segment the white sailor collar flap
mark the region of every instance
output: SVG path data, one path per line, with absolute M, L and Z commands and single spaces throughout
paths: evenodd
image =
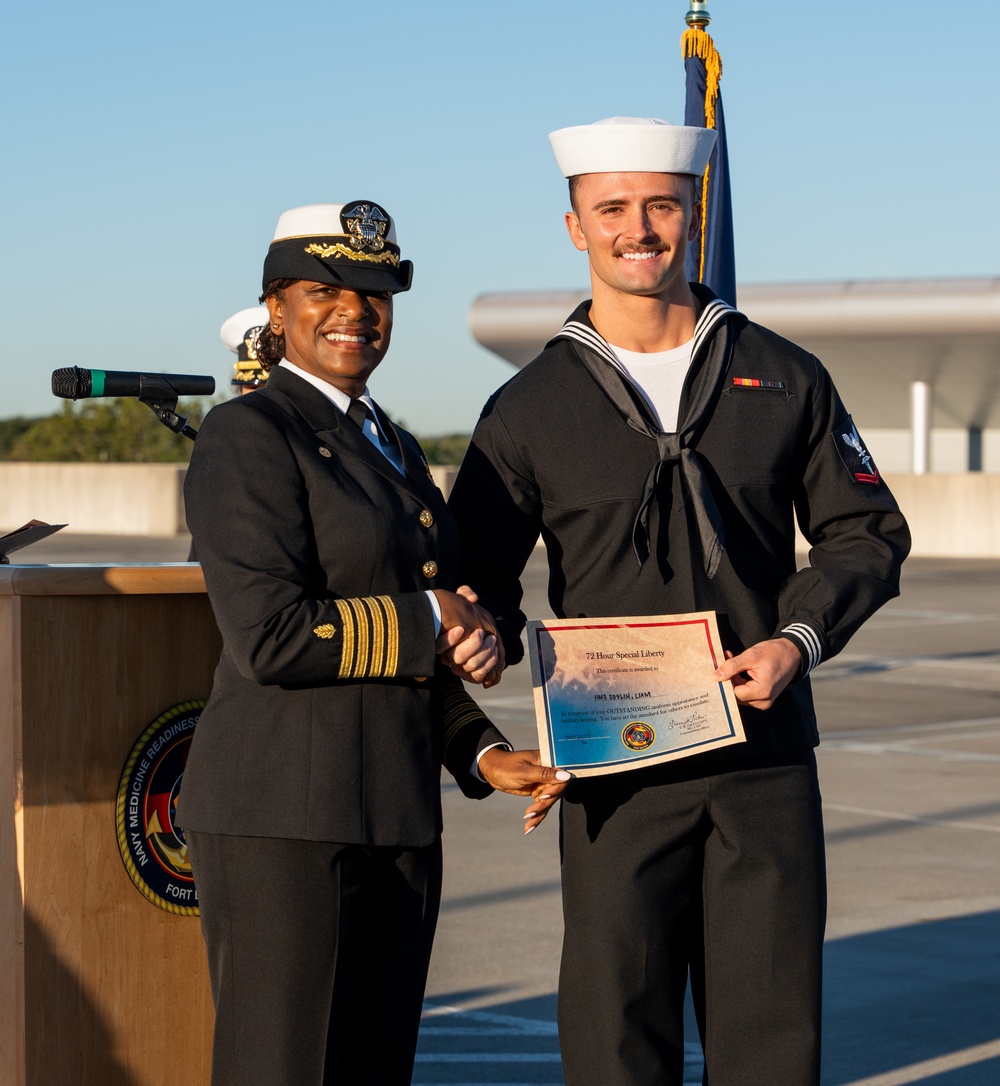
M 679 464 L 681 478 L 690 496 L 703 549 L 705 570 L 710 579 L 716 575 L 725 547 L 723 521 L 698 456 L 691 446 L 707 415 L 716 388 L 730 366 L 734 336 L 729 319 L 740 314 L 705 288 L 692 285 L 703 304 L 692 343 L 691 367 L 704 364 L 702 377 L 695 387 L 694 396 L 676 433 L 662 431 L 646 406 L 643 397 L 613 351 L 589 321 L 589 302 L 579 305 L 552 342 L 568 338 L 586 368 L 617 409 L 628 426 L 656 442 L 658 456 L 647 476 L 632 530 L 633 549 L 640 569 L 649 556 L 649 521 L 660 474 L 665 465 Z

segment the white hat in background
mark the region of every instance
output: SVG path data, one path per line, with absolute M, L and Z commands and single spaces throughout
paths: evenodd
M 257 342 L 260 330 L 268 324 L 269 314 L 266 306 L 261 305 L 241 310 L 230 317 L 221 326 L 220 337 L 226 348 L 237 355 L 231 384 L 238 388 L 257 388 L 266 381 L 268 375 L 257 358 Z
M 668 121 L 652 118 L 612 117 L 591 124 L 564 128 L 548 134 L 558 165 L 564 177 L 593 173 L 646 172 L 703 175 L 716 141 L 717 133 L 712 129 L 675 125 Z

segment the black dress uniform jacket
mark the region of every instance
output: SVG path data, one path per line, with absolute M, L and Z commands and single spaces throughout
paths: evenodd
M 450 499 L 462 531 L 463 575 L 499 622 L 509 663 L 522 657 L 519 574 L 540 532 L 546 545 L 550 569 L 549 602 L 558 617 L 625 616 L 716 610 L 724 647 L 738 653 L 752 644 L 783 634 L 799 645 L 808 668 L 840 651 L 863 622 L 898 591 L 899 567 L 909 548 L 909 532 L 894 499 L 871 462 L 825 369 L 816 358 L 715 299 L 708 289 L 692 286 L 704 307 L 697 323 L 693 357 L 680 402 L 680 419 L 687 419 L 693 400 L 706 405 L 679 442 L 693 457 L 719 522 L 723 553 L 712 575 L 706 567 L 704 517 L 677 455 L 658 472 L 648 522 L 648 557 L 639 564 L 634 529 L 651 473 L 661 455 L 657 441 L 622 413 L 614 387 L 628 382 L 614 370 L 614 354 L 589 322 L 589 302 L 581 306 L 541 354 L 496 393 L 486 405 Z M 740 707 L 748 742 L 688 759 L 691 769 L 698 761 L 767 756 L 811 748 L 819 741 L 809 682 L 803 680 L 788 687 L 769 710 Z M 795 517 L 811 547 L 809 568 L 795 568 Z M 607 371 L 599 381 L 590 372 L 596 366 Z
M 439 767 L 446 764 L 468 796 L 482 797 L 492 790 L 469 773 L 478 749 L 503 740 L 450 673 L 436 667 L 432 610 L 424 590 L 458 584 L 458 540 L 453 520 L 411 435 L 395 430 L 406 469 L 405 478 L 327 398 L 295 374 L 276 367 L 263 389 L 213 408 L 199 433 L 185 484 L 187 517 L 224 644 L 210 699 L 201 717 L 187 763 L 178 820 L 187 828 L 212 833 L 418 848 L 436 841 L 441 828 Z

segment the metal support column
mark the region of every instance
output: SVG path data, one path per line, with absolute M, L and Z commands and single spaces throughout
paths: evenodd
M 914 475 L 925 475 L 930 469 L 931 409 L 931 387 L 929 383 L 915 380 L 911 385 L 911 470 Z

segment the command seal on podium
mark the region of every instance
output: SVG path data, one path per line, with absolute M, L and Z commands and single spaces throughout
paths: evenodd
M 122 860 L 132 881 L 145 898 L 163 910 L 180 915 L 198 916 L 199 912 L 197 895 L 183 831 L 175 822 L 176 808 L 191 739 L 205 701 L 187 701 L 171 707 L 145 729 L 129 755 L 121 776 L 116 803 L 117 836 Z

